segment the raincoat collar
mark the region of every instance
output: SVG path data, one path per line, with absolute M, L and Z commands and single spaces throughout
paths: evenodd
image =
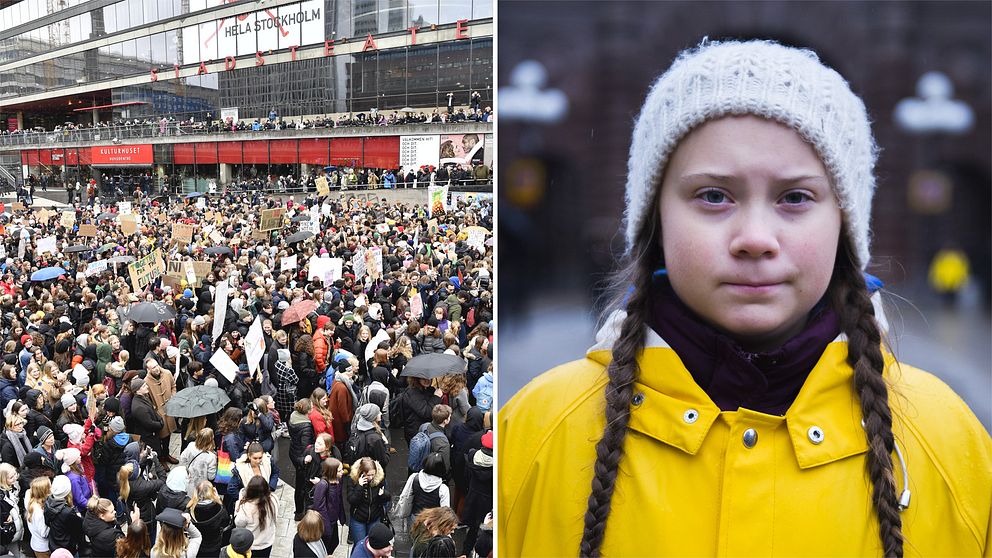
M 630 424 L 631 429 L 693 455 L 697 453 L 717 419 L 732 422 L 746 420 L 772 425 L 785 424 L 799 467 L 805 469 L 826 464 L 867 451 L 867 439 L 862 427 L 859 400 L 853 386 L 853 369 L 846 363 L 847 349 L 846 337 L 842 334 L 829 344 L 812 370 L 795 400 L 783 416 L 768 415 L 743 408 L 736 411 L 722 411 L 696 383 L 675 352 L 657 333 L 645 326 L 645 349 L 638 358 L 641 373 L 635 385 Z M 612 359 L 611 347 L 618 334 L 625 313 L 615 312 L 596 335 L 597 342 L 587 353 L 587 358 L 606 366 Z M 810 430 L 815 427 L 823 434 L 819 443 L 812 442 Z M 887 366 L 891 361 L 891 356 L 886 354 Z

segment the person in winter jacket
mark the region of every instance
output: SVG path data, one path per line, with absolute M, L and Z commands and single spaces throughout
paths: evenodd
M 486 371 L 476 384 L 472 392 L 478 407 L 484 411 L 488 411 L 492 410 L 493 398 L 493 389 L 494 385 L 493 378 L 492 365 L 490 362 L 489 370 Z
M 276 349 L 277 359 L 275 365 L 275 372 L 273 376 L 277 379 L 277 385 L 275 399 L 276 407 L 281 417 L 289 417 L 294 405 L 297 400 L 297 387 L 299 382 L 299 378 L 292 367 L 290 351 L 287 349 Z
M 254 543 L 254 537 L 251 531 L 243 528 L 234 528 L 231 533 L 229 545 L 222 547 L 220 555 L 221 558 L 249 558 L 252 554 L 252 547 Z
M 149 396 L 149 388 L 145 380 L 137 377 L 131 380 L 131 388 L 134 394 L 131 406 L 131 412 L 128 420 L 131 433 L 138 435 L 141 441 L 154 449 L 159 454 L 161 439 L 159 434 L 165 426 L 165 421 L 156 409 Z M 142 517 L 145 522 L 150 524 L 152 518 L 148 518 Z
M 469 525 L 462 548 L 462 554 L 468 555 L 475 545 L 481 525 L 486 516 L 493 508 L 493 431 L 488 431 L 482 438 L 483 448 L 471 450 L 468 455 L 466 465 L 469 484 L 461 517 L 461 524 Z
M 411 537 L 413 541 L 411 555 L 427 558 L 436 558 L 456 556 L 456 547 L 452 535 L 458 524 L 458 518 L 452 509 L 445 507 L 428 508 L 418 514 L 411 526 Z
M 79 450 L 72 448 L 66 448 L 56 452 L 58 459 L 62 461 L 61 469 L 62 473 L 70 480 L 71 486 L 72 501 L 77 511 L 80 515 L 85 515 L 87 508 L 87 504 L 92 494 L 92 490 L 91 485 L 92 479 L 88 478 L 83 471 Z
M 188 478 L 186 491 L 189 496 L 193 497 L 200 483 L 205 480 L 211 482 L 215 479 L 217 470 L 217 455 L 215 447 L 215 438 L 213 428 L 203 428 L 197 434 L 194 443 L 187 446 L 180 456 L 179 465 L 187 470 Z
M 188 508 L 192 523 L 200 531 L 202 538 L 198 556 L 206 558 L 216 558 L 222 546 L 223 532 L 230 523 L 230 516 L 224 508 L 223 502 L 212 483 L 206 480 L 201 480 L 195 487 Z
M 139 449 L 138 442 L 131 442 L 125 450 L 129 456 L 127 462 L 120 469 L 118 476 L 118 487 L 120 498 L 128 509 L 134 506 L 138 507 L 142 521 L 149 526 L 150 533 L 155 533 L 154 522 L 155 508 L 154 499 L 165 484 L 162 478 L 149 479 L 142 475 L 140 463 L 137 458 Z
M 352 387 L 356 369 L 354 361 L 350 359 L 341 362 L 340 366 L 334 377 L 335 379 L 328 394 L 328 408 L 332 416 L 331 427 L 335 442 L 341 448 L 348 438 L 351 424 L 357 404 L 357 397 Z
M 26 419 L 15 414 L 10 416 L 6 420 L 6 428 L 0 435 L 0 458 L 3 462 L 11 464 L 19 468 L 24 466 L 26 455 L 32 451 L 32 447 L 28 436 L 25 431 Z
M 513 556 L 574 554 L 612 556 L 643 554 L 643 526 L 651 525 L 652 554 L 678 556 L 698 555 L 977 556 L 992 553 L 992 439 L 963 401 L 938 378 L 899 361 L 889 353 L 879 280 L 864 273 L 871 263 L 870 222 L 878 150 L 865 105 L 839 73 L 823 64 L 815 53 L 765 41 L 707 41 L 681 54 L 651 88 L 634 128 L 627 178 L 626 254 L 616 275 L 617 297 L 585 358 L 550 370 L 515 395 L 500 412 L 499 554 Z M 845 534 L 809 540 L 811 532 Z
M 385 478 L 382 466 L 370 458 L 363 458 L 352 464 L 350 476 L 352 484 L 348 492 L 349 510 L 349 530 L 352 540 L 359 541 L 368 536 L 369 530 L 385 516 L 385 505 L 392 500 L 392 495 L 387 491 L 384 484 Z
M 311 409 L 308 415 L 313 425 L 315 434 L 320 434 L 326 432 L 333 436 L 332 425 L 332 421 L 333 417 L 328 407 L 329 399 L 325 390 L 321 388 L 315 388 L 310 396 Z
M 242 490 L 252 478 L 259 476 L 270 486 L 270 490 L 274 491 L 278 485 L 279 475 L 279 468 L 277 463 L 270 454 L 264 452 L 260 443 L 256 442 L 249 443 L 245 452 L 234 464 L 231 481 L 228 485 L 228 494 L 236 498 L 240 497 Z
M 159 526 L 158 535 L 149 555 L 150 558 L 195 558 L 198 554 L 199 548 L 202 541 L 202 535 L 196 526 L 192 524 L 188 516 L 173 508 L 168 508 L 156 516 Z
M 71 503 L 71 481 L 65 476 L 59 475 L 52 481 L 51 490 L 51 495 L 45 502 L 44 517 L 49 529 L 49 544 L 54 548 L 64 548 L 75 554 L 84 542 L 82 524 L 82 518 Z
M 24 537 L 26 528 L 23 517 L 20 511 L 21 502 L 17 471 L 11 463 L 0 463 L 0 524 L 5 524 L 13 527 L 13 533 L 8 536 L 4 535 L 0 541 L 0 546 L 12 546 L 19 547 Z M 13 556 L 18 557 L 19 553 L 15 551 Z
M 435 406 L 441 403 L 442 390 L 433 388 L 430 380 L 408 377 L 408 389 L 394 402 L 402 407 L 401 414 L 403 418 L 402 425 L 407 445 L 417 432 L 421 425 L 432 420 L 432 413 Z
M 50 529 L 45 513 L 46 503 L 52 492 L 52 485 L 49 477 L 41 475 L 30 481 L 30 490 L 26 495 L 25 510 L 25 518 L 30 536 L 30 549 L 37 555 L 45 556 L 49 554 L 51 546 L 55 544 L 49 541 Z
M 87 505 L 87 512 L 83 519 L 82 527 L 90 542 L 90 549 L 92 556 L 99 557 L 113 558 L 117 556 L 116 549 L 117 540 L 125 537 L 124 532 L 117 523 L 115 507 L 111 500 L 104 498 L 91 498 Z M 140 514 L 136 508 L 132 508 L 129 515 L 132 522 L 140 519 Z
M 178 466 L 171 469 L 167 476 L 165 486 L 158 494 L 156 500 L 155 511 L 156 515 L 161 513 L 167 508 L 185 511 L 190 501 L 190 497 L 187 493 L 188 484 L 189 477 L 186 468 L 182 466 Z
M 239 435 L 244 443 L 258 441 L 262 446 L 264 451 L 271 453 L 274 445 L 272 434 L 275 427 L 273 417 L 267 410 L 267 406 L 265 402 L 261 397 L 248 404 L 247 408 L 247 412 L 239 427 Z
M 27 419 L 26 433 L 36 444 L 38 439 L 38 429 L 43 426 L 47 427 L 50 431 L 54 426 L 52 421 L 48 416 L 51 412 L 42 392 L 35 389 L 31 389 L 27 391 L 25 402 L 29 409 Z
M 290 441 L 289 456 L 295 470 L 295 478 L 306 478 L 305 471 L 309 468 L 305 460 L 307 453 L 307 448 L 314 444 L 315 440 L 313 425 L 308 416 L 311 406 L 309 399 L 300 399 L 296 403 L 288 422 L 288 430 Z M 308 490 L 294 490 L 295 515 L 302 519 L 302 515 L 309 505 L 307 498 Z
M 416 336 L 416 340 L 417 344 L 420 349 L 420 354 L 439 353 L 443 353 L 446 348 L 443 341 L 442 336 L 438 328 L 438 319 L 433 315 L 426 320 L 424 325 Z
M 6 409 L 9 402 L 17 399 L 17 392 L 18 390 L 16 369 L 11 365 L 5 364 L 0 367 L 0 409 Z
M 409 476 L 399 496 L 399 512 L 406 512 L 409 507 L 409 524 L 413 524 L 415 517 L 424 509 L 439 507 L 450 507 L 450 494 L 447 486 L 443 480 L 445 466 L 441 457 L 435 452 L 426 457 L 423 469 Z
M 100 429 L 94 427 L 92 418 L 87 418 L 85 422 L 81 425 L 73 423 L 64 425 L 62 428 L 67 438 L 67 447 L 78 450 L 81 460 L 82 470 L 87 479 L 91 481 L 95 480 L 95 466 L 92 455 L 94 447 L 101 434 Z
M 42 466 L 54 472 L 60 471 L 61 462 L 56 455 L 56 451 L 59 449 L 55 440 L 54 433 L 46 426 L 40 426 L 37 432 L 38 443 L 31 451 L 41 456 Z
M 278 513 L 278 501 L 272 493 L 268 482 L 263 477 L 257 476 L 248 481 L 245 492 L 237 504 L 234 520 L 235 526 L 251 531 L 254 539 L 252 546 L 252 555 L 264 558 L 270 556 L 276 533 L 276 525 Z
M 293 558 L 323 558 L 332 554 L 337 545 L 336 524 L 334 530 L 333 545 L 331 535 L 327 532 L 320 514 L 313 510 L 309 510 L 297 526 L 297 533 L 293 539 Z
M 323 536 L 327 545 L 326 554 L 332 554 L 339 544 L 338 525 L 346 525 L 343 489 L 341 482 L 344 472 L 343 464 L 338 459 L 328 458 L 321 463 L 321 476 L 319 481 L 314 487 L 314 500 L 312 508 L 319 513 L 323 524 Z
M 382 414 L 377 405 L 373 403 L 367 403 L 358 408 L 355 430 L 358 434 L 358 454 L 345 457 L 357 459 L 363 457 L 370 457 L 386 468 L 389 462 L 389 454 L 385 438 L 380 425 Z M 349 440 L 349 444 L 356 437 L 352 436 Z
M 96 443 L 93 451 L 94 457 L 95 479 L 98 493 L 115 502 L 118 497 L 117 473 L 125 462 L 124 449 L 131 441 L 131 436 L 124 432 L 125 426 L 123 418 L 115 417 L 110 421 L 107 432 Z

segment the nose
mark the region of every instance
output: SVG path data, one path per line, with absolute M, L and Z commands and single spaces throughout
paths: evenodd
M 737 214 L 734 225 L 733 234 L 729 247 L 732 256 L 747 258 L 768 258 L 776 256 L 780 249 L 775 219 L 775 215 L 758 207 L 751 207 L 744 208 Z

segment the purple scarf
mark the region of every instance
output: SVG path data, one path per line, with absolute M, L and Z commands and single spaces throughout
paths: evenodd
M 839 321 L 835 312 L 821 301 L 811 312 L 806 328 L 774 351 L 763 353 L 748 353 L 734 341 L 705 323 L 677 297 L 666 278 L 659 278 L 652 289 L 648 325 L 666 341 L 680 358 L 696 382 L 722 411 L 734 411 L 741 407 L 772 415 L 784 415 L 798 394 L 807 377 L 827 346 L 839 333 Z

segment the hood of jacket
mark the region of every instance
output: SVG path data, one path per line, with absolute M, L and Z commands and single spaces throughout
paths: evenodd
M 188 478 L 188 473 L 185 467 L 174 467 L 169 472 L 167 476 L 166 485 L 168 488 L 176 492 L 186 493 Z
M 48 514 L 57 515 L 68 509 L 68 505 L 64 499 L 56 499 L 50 496 L 45 502 L 45 513 Z
M 140 462 L 140 446 L 137 441 L 133 441 L 126 444 L 123 452 L 127 461 Z
M 195 509 L 196 525 L 201 529 L 206 528 L 212 530 L 222 531 L 226 526 L 226 520 L 223 513 L 224 509 L 222 505 L 216 503 L 211 501 L 206 501 L 197 503 Z
M 432 491 L 439 487 L 443 482 L 442 478 L 428 474 L 421 470 L 418 474 L 418 482 L 422 490 L 427 491 L 427 492 Z
M 294 410 L 290 416 L 289 420 L 289 424 L 294 424 L 309 423 L 310 421 L 308 415 L 302 414 Z

